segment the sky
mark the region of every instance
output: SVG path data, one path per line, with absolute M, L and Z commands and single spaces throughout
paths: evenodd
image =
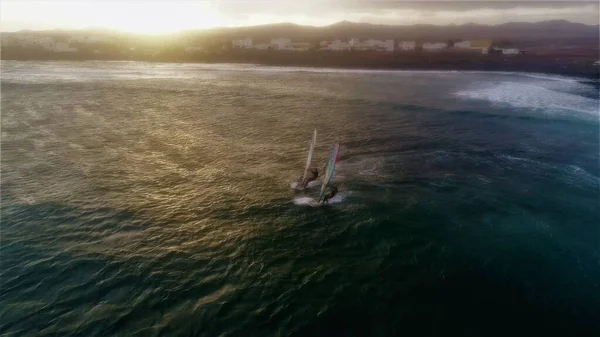
M 531 22 L 561 19 L 588 24 L 599 24 L 599 1 L 493 1 L 489 0 L 471 1 L 440 1 L 422 0 L 418 1 L 360 0 L 0 0 L 0 30 L 5 31 L 53 29 L 106 28 L 130 32 L 153 34 L 219 27 L 247 26 L 273 23 L 290 22 L 304 25 L 323 26 L 344 20 L 380 24 L 405 25 L 424 23 L 441 25 L 470 23 L 487 24 L 497 24 L 510 21 Z

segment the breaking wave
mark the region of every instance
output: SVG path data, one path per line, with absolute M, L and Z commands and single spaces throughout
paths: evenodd
M 589 89 L 575 81 L 565 79 L 561 79 L 559 84 L 542 82 L 535 83 L 509 82 L 490 82 L 478 83 L 477 89 L 471 88 L 456 92 L 457 97 L 476 100 L 483 100 L 498 104 L 506 104 L 513 107 L 531 109 L 556 114 L 568 114 L 568 112 L 575 112 L 598 116 L 599 114 L 598 102 L 596 99 L 585 97 L 577 93 L 577 91 Z

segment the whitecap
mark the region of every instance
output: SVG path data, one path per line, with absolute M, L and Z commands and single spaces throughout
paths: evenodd
M 319 205 L 315 199 L 310 197 L 301 197 L 293 199 L 293 201 L 295 205 L 308 206 Z
M 328 205 L 326 204 L 319 203 L 317 200 L 311 197 L 300 197 L 292 199 L 295 205 L 304 206 L 318 207 L 326 205 Z M 341 203 L 344 199 L 343 195 L 338 193 L 335 197 L 329 200 L 328 204 L 333 204 L 337 204 Z
M 534 84 L 530 83 L 506 82 L 486 82 L 486 84 L 479 83 L 477 87 L 457 92 L 456 96 L 467 99 L 484 100 L 494 103 L 507 104 L 514 107 L 532 109 L 538 111 L 544 111 L 550 113 L 557 113 L 565 110 L 589 114 L 598 115 L 599 113 L 597 101 L 593 99 L 584 97 L 577 94 L 564 92 L 565 90 L 574 89 L 569 87 L 572 82 L 564 82 L 563 90 L 552 90 L 539 83 Z
M 315 180 L 308 183 L 307 188 L 310 188 L 315 187 L 321 185 L 321 181 L 319 180 Z M 290 188 L 293 189 L 298 189 L 299 182 L 297 181 L 293 181 L 295 182 L 290 183 Z

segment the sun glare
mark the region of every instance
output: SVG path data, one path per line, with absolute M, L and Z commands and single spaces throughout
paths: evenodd
M 72 1 L 26 1 L 22 2 L 12 1 L 2 1 L 2 20 L 12 22 L 31 22 L 64 28 L 75 28 L 96 27 L 116 29 L 122 31 L 149 34 L 156 34 L 173 32 L 191 29 L 202 29 L 225 25 L 218 12 L 212 9 L 209 2 L 173 1 L 151 1 L 147 2 L 135 1 L 82 1 L 78 2 Z
M 200 29 L 213 27 L 223 25 L 216 13 L 212 11 L 206 3 L 198 3 L 184 2 L 180 4 L 161 2 L 150 2 L 141 7 L 136 3 L 117 4 L 119 3 L 107 3 L 103 10 L 107 18 L 107 27 L 131 32 L 152 34 L 173 32 L 191 29 Z
M 0 0 L 0 30 L 7 31 L 25 29 L 76 29 L 92 27 L 114 29 L 132 33 L 158 34 L 189 30 L 211 28 L 221 26 L 245 26 L 281 22 L 291 22 L 299 24 L 320 26 L 343 20 L 384 24 L 407 24 L 430 23 L 442 25 L 470 22 L 489 24 L 496 24 L 512 20 L 523 21 L 536 21 L 565 18 L 591 18 L 592 23 L 597 22 L 598 4 L 592 2 L 584 6 L 564 7 L 541 6 L 533 7 L 521 7 L 517 5 L 503 9 L 494 9 L 477 6 L 470 10 L 439 9 L 430 11 L 417 9 L 403 8 L 375 11 L 366 9 L 346 10 L 342 6 L 334 10 L 324 10 L 320 13 L 313 12 L 303 1 L 286 1 L 280 0 L 248 2 L 242 1 L 221 2 L 214 0 L 9 0 Z M 318 7 L 319 1 L 306 0 Z

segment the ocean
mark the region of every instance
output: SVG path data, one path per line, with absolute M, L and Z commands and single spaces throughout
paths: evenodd
M 598 87 L 576 78 L 537 74 L 446 71 L 384 71 L 290 68 L 221 64 L 206 65 L 129 62 L 1 62 L 1 158 L 0 335 L 7 336 L 483 336 L 600 336 L 600 132 Z M 295 193 L 289 186 L 302 175 L 313 130 L 318 132 L 313 166 L 322 168 L 334 143 L 341 143 L 341 155 L 333 180 L 340 192 L 328 206 L 312 207 L 304 201 L 317 197 L 318 187 Z

